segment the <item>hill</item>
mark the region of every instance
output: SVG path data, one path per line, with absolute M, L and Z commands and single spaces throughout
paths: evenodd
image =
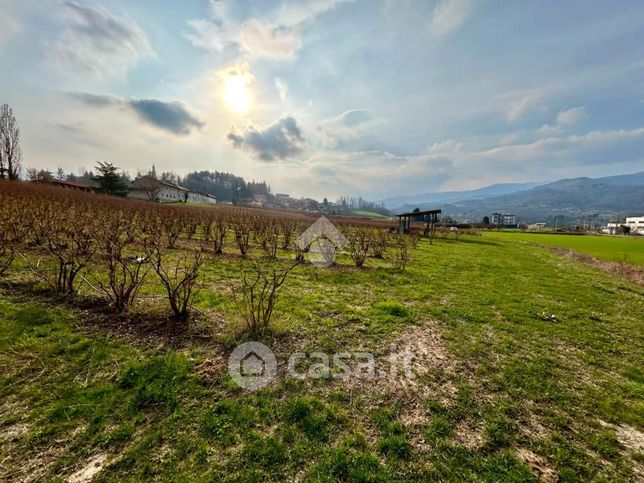
M 600 178 L 590 178 L 584 177 L 560 180 L 528 189 L 498 196 L 484 197 L 480 199 L 467 199 L 456 202 L 419 204 L 420 209 L 440 207 L 446 215 L 461 219 L 480 220 L 484 216 L 496 211 L 507 211 L 518 215 L 522 222 L 554 222 L 556 216 L 560 223 L 571 223 L 583 220 L 594 220 L 602 222 L 619 217 L 644 214 L 644 171 L 638 173 Z
M 460 191 L 433 192 L 413 195 L 386 198 L 380 202 L 388 208 L 403 211 L 407 208 L 412 209 L 420 204 L 451 203 L 471 199 L 480 199 L 500 195 L 509 194 L 520 191 L 529 189 L 544 183 L 533 182 L 528 183 L 510 183 L 496 184 L 472 190 Z

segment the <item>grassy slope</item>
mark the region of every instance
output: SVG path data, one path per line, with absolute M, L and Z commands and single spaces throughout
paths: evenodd
M 382 215 L 382 214 L 369 211 L 361 210 L 354 210 L 349 213 L 349 214 L 353 216 L 364 217 L 372 218 L 385 219 L 391 219 L 391 217 L 390 216 Z
M 80 313 L 26 297 L 4 295 L 0 303 L 0 474 L 20 476 L 34 473 L 46 478 L 67 476 L 97 454 L 106 454 L 109 462 L 99 478 L 116 480 L 158 477 L 245 480 L 307 478 L 314 481 L 411 479 L 476 480 L 529 480 L 537 474 L 558 476 L 563 480 L 629 478 L 644 456 L 627 451 L 619 442 L 619 428 L 644 428 L 644 352 L 644 290 L 534 245 L 515 243 L 512 238 L 471 237 L 455 243 L 422 244 L 405 276 L 390 271 L 383 263 L 370 259 L 366 270 L 298 268 L 283 295 L 275 315 L 277 334 L 265 341 L 281 354 L 297 349 L 386 351 L 387 342 L 407 332 L 439 332 L 449 360 L 422 360 L 429 369 L 420 376 L 416 388 L 398 390 L 386 384 L 352 388 L 340 382 L 281 380 L 258 392 L 247 393 L 234 386 L 225 375 L 225 354 L 238 342 L 231 324 L 216 326 L 213 348 L 180 349 L 135 347 L 101 332 L 83 330 Z M 228 321 L 235 319 L 233 307 L 221 288 L 239 275 L 236 261 L 216 262 L 206 266 L 204 283 L 196 301 L 200 310 Z M 214 372 L 205 380 L 196 369 L 204 359 L 213 360 Z
M 587 254 L 602 259 L 619 262 L 627 262 L 644 266 L 644 237 L 633 236 L 629 237 L 621 236 L 592 236 L 522 233 L 500 232 L 489 232 L 486 236 L 498 238 L 536 242 L 541 244 L 574 249 L 580 253 Z

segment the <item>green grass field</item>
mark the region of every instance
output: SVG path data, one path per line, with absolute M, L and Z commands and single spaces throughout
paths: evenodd
M 625 262 L 644 266 L 644 237 L 632 236 L 569 235 L 528 233 L 522 232 L 488 232 L 485 236 L 513 240 L 518 240 L 531 242 L 563 248 L 571 248 L 580 253 L 590 255 L 605 260 L 619 262 Z
M 385 358 L 394 346 L 410 346 L 416 356 L 414 381 L 344 381 L 336 379 L 293 379 L 281 374 L 270 386 L 252 393 L 233 384 L 226 371 L 227 355 L 241 341 L 239 319 L 225 288 L 239 278 L 239 261 L 232 255 L 208 260 L 195 303 L 202 314 L 189 335 L 178 340 L 159 335 L 147 313 L 123 323 L 97 318 L 92 304 L 66 305 L 36 287 L 30 292 L 15 287 L 25 274 L 14 269 L 0 287 L 0 479 L 62 480 L 81 474 L 102 481 L 148 480 L 293 481 L 521 481 L 638 480 L 644 467 L 641 444 L 644 428 L 644 288 L 522 240 L 543 240 L 539 235 L 487 234 L 481 237 L 462 237 L 459 243 L 421 240 L 406 273 L 393 272 L 384 261 L 369 259 L 363 270 L 352 268 L 345 257 L 333 268 L 298 267 L 286 285 L 274 315 L 275 331 L 264 339 L 283 364 L 291 351 L 319 352 L 368 351 Z M 587 238 L 602 251 L 611 243 L 640 243 L 636 240 Z M 573 243 L 586 243 L 579 237 L 566 237 Z M 158 287 L 148 286 L 146 294 L 158 293 Z
M 348 213 L 350 216 L 365 217 L 369 218 L 378 219 L 390 220 L 392 217 L 384 215 L 370 211 L 360 210 L 353 210 Z

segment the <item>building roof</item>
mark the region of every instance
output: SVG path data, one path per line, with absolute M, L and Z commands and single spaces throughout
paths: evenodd
M 138 178 L 133 181 L 134 186 L 132 190 L 137 191 L 151 191 L 156 188 L 145 186 L 136 186 L 135 182 L 143 180 L 148 180 L 157 185 L 163 186 L 169 188 L 175 189 L 187 193 L 191 193 L 206 197 L 211 198 L 216 200 L 216 197 L 210 194 L 203 192 L 189 189 L 168 181 L 160 180 L 148 175 L 146 175 Z
M 73 181 L 58 180 L 54 180 L 49 183 L 51 184 L 64 187 L 67 187 L 81 189 L 90 190 L 93 188 L 89 185 L 81 182 Z
M 427 215 L 438 214 L 442 212 L 442 210 L 440 209 L 437 209 L 433 210 L 428 210 L 412 212 L 399 214 L 396 216 L 400 217 L 417 216 Z

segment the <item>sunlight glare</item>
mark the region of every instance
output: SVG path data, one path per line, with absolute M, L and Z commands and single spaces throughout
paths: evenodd
M 227 77 L 225 84 L 225 89 L 224 98 L 229 107 L 236 112 L 240 113 L 245 112 L 250 108 L 251 100 L 251 95 L 248 88 L 248 81 L 244 76 L 238 75 L 235 75 Z

